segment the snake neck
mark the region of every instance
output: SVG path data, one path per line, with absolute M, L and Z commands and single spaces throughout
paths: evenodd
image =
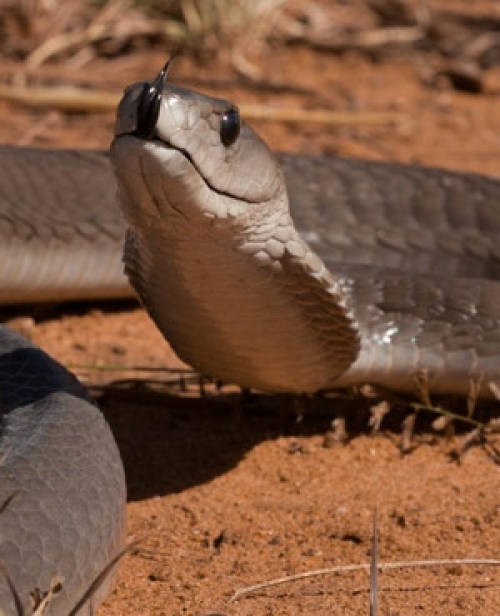
M 156 324 L 181 358 L 202 373 L 245 387 L 266 391 L 303 393 L 316 391 L 326 386 L 352 364 L 359 351 L 358 333 L 347 308 L 343 291 L 330 274 L 321 260 L 298 235 L 287 212 L 267 225 L 258 225 L 259 233 L 239 234 L 223 225 L 193 225 L 181 217 L 167 225 L 156 222 L 147 229 L 136 227 L 128 233 L 125 252 L 126 272 Z

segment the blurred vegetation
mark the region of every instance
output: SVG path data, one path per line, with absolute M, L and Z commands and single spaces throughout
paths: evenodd
M 69 0 L 0 0 L 0 48 L 3 60 L 22 62 L 24 68 L 32 70 L 50 61 L 67 62 L 74 70 L 89 63 L 95 57 L 110 58 L 158 46 L 165 52 L 176 44 L 200 60 L 218 60 L 254 81 L 261 79 L 259 60 L 277 46 L 285 44 L 302 44 L 329 54 L 359 53 L 377 63 L 392 53 L 414 59 L 421 78 L 433 87 L 445 80 L 456 88 L 472 93 L 484 91 L 484 72 L 500 63 L 500 13 L 489 13 L 486 2 L 479 3 L 452 2 L 444 0 Z
M 25 60 L 35 55 L 37 65 L 50 57 L 68 57 L 83 47 L 84 43 L 91 44 L 99 55 L 113 56 L 134 48 L 149 46 L 165 41 L 176 42 L 197 53 L 220 54 L 222 50 L 238 50 L 247 54 L 258 50 L 270 38 L 288 0 L 85 0 L 65 2 L 58 0 L 0 0 L 0 39 L 3 59 Z

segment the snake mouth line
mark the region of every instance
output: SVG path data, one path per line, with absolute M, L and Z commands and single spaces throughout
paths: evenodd
M 156 138 L 148 140 L 148 143 L 152 143 L 166 150 L 170 150 L 178 152 L 186 159 L 194 170 L 203 181 L 208 188 L 219 196 L 251 205 L 256 203 L 260 203 L 264 204 L 269 203 L 273 200 L 269 199 L 261 201 L 257 199 L 253 200 L 219 189 L 205 176 L 193 157 L 187 149 L 173 145 L 157 136 Z

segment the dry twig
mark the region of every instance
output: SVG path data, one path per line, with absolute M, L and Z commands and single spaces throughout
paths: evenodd
M 92 90 L 71 86 L 49 87 L 23 87 L 0 85 L 0 99 L 22 104 L 31 107 L 49 107 L 65 111 L 94 113 L 115 111 L 122 94 L 97 90 Z M 349 112 L 270 107 L 266 105 L 244 105 L 239 106 L 241 114 L 247 119 L 252 120 L 282 122 L 304 124 L 321 124 L 333 126 L 391 125 L 400 123 L 403 119 L 403 114 L 388 112 Z
M 323 575 L 329 575 L 357 571 L 370 571 L 370 564 L 366 564 L 346 565 L 309 571 L 284 577 L 278 578 L 250 586 L 237 590 L 228 601 L 233 602 L 243 597 L 255 592 L 277 586 L 293 582 Z M 500 566 L 500 560 L 492 559 L 443 559 L 439 560 L 403 561 L 381 563 L 378 564 L 378 571 L 384 571 L 396 569 L 429 568 L 427 567 L 456 565 L 463 566 Z

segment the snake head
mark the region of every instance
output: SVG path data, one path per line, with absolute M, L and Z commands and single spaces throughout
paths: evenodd
M 275 219 L 288 215 L 286 190 L 279 166 L 265 144 L 242 119 L 237 106 L 226 100 L 207 96 L 178 86 L 166 80 L 170 60 L 154 80 L 147 83 L 141 82 L 128 87 L 118 107 L 114 141 L 111 150 L 111 157 L 124 202 L 135 203 L 134 209 L 138 216 L 141 209 L 156 219 L 161 218 L 165 220 L 181 216 L 207 226 L 214 222 L 238 227 L 244 234 L 251 234 L 263 217 Z M 269 202 L 274 203 L 272 208 L 266 207 Z
M 128 100 L 135 110 L 132 114 L 121 111 L 117 116 L 115 131 L 116 135 L 130 134 L 144 140 L 150 140 L 154 138 L 160 114 L 165 87 L 172 61 L 178 52 L 175 50 L 153 81 L 135 85 L 125 90 L 124 101 Z M 239 136 L 241 128 L 241 120 L 238 108 L 231 104 L 221 115 L 219 132 L 221 143 L 227 148 L 234 144 Z

